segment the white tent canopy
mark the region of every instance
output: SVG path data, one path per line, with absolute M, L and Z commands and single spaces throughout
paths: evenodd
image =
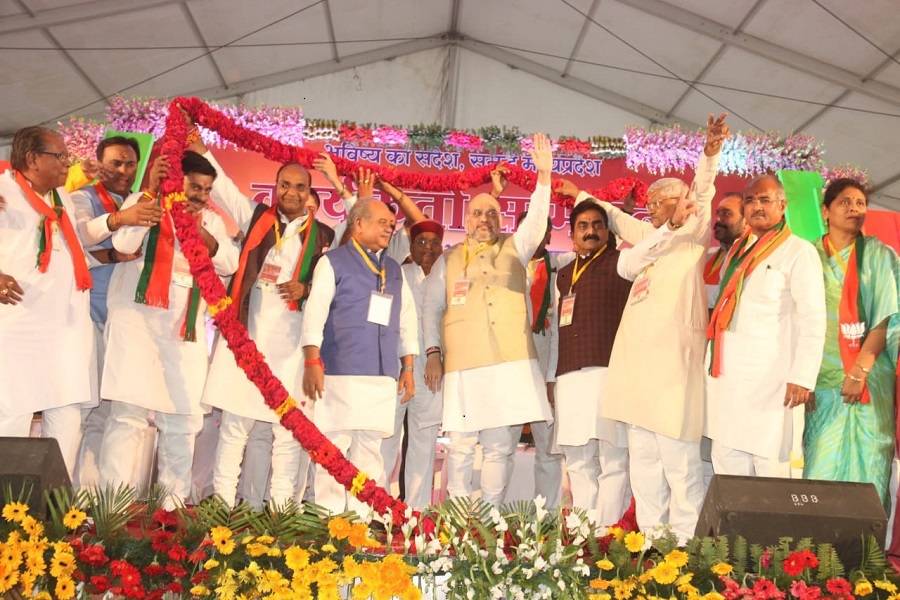
M 461 129 L 495 125 L 518 126 L 523 132 L 545 131 L 554 136 L 621 135 L 628 124 L 678 123 L 694 129 L 712 112 L 730 112 L 732 129 L 809 133 L 825 144 L 828 164 L 850 163 L 868 169 L 875 204 L 900 211 L 900 22 L 897 0 L 728 0 L 300 0 L 6 0 L 0 4 L 0 85 L 5 109 L 0 117 L 0 143 L 7 144 L 17 128 L 82 116 L 102 118 L 108 97 L 197 95 L 203 99 L 273 105 L 302 105 L 306 117 L 401 125 L 435 122 Z

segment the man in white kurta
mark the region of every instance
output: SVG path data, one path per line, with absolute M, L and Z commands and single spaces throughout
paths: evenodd
M 671 177 L 657 181 L 648 189 L 651 224 L 636 219 L 601 201 L 610 218 L 610 229 L 633 247 L 621 251 L 617 267 L 619 275 L 634 282 L 612 350 L 601 415 L 627 424 L 631 485 L 636 504 L 637 521 L 643 532 L 668 524 L 682 541 L 692 538 L 705 492 L 699 448 L 703 425 L 705 328 L 709 317 L 701 266 L 710 240 L 710 209 L 721 144 L 729 132 L 723 116 L 716 120 L 709 116 L 707 142 L 696 169 L 692 195 L 683 181 Z
M 194 441 L 202 425 L 201 397 L 208 369 L 206 330 L 203 320 L 206 304 L 201 298 L 198 306 L 195 341 L 185 341 L 181 334 L 188 313 L 189 295 L 194 281 L 176 236 L 174 240 L 174 255 L 169 276 L 168 309 L 135 302 L 135 296 L 147 256 L 148 227 L 122 227 L 113 236 L 114 248 L 125 253 L 143 252 L 140 259 L 120 265 L 113 273 L 108 293 L 107 349 L 100 395 L 112 401 L 110 415 L 104 434 L 100 455 L 101 486 L 132 482 L 135 457 L 148 423 L 148 411 L 155 411 L 154 421 L 158 431 L 158 480 L 169 492 L 164 505 L 171 510 L 189 498 Z M 215 171 L 206 160 L 189 151 L 182 162 L 185 175 L 184 186 L 191 212 L 199 214 L 200 226 L 218 274 L 226 276 L 234 272 L 238 261 L 238 250 L 226 233 L 222 219 L 212 211 L 203 209 L 212 188 Z M 158 189 L 162 159 L 157 159 L 151 178 L 150 191 Z M 133 194 L 122 207 L 127 208 L 137 202 L 154 202 L 139 194 Z M 173 218 L 166 213 L 162 219 Z
M 106 344 L 104 334 L 107 316 L 107 291 L 115 264 L 135 259 L 137 255 L 127 255 L 117 252 L 113 247 L 111 237 L 114 231 L 126 225 L 132 226 L 154 224 L 161 218 L 161 209 L 151 203 L 137 203 L 124 211 L 120 210 L 125 199 L 130 193 L 135 181 L 140 153 L 139 145 L 134 138 L 116 136 L 103 139 L 97 146 L 96 157 L 108 175 L 103 182 L 83 187 L 71 193 L 71 197 L 76 209 L 76 224 L 90 260 L 93 285 L 91 292 L 91 318 L 93 322 L 97 368 L 91 370 L 91 390 L 93 401 L 98 405 L 83 409 L 83 425 L 76 472 L 78 486 L 96 486 L 99 482 L 99 452 L 106 421 L 109 415 L 109 402 L 100 399 L 100 383 Z
M 814 245 L 792 234 L 775 238 L 780 241 L 771 253 L 763 257 L 745 277 L 730 324 L 715 341 L 721 360 L 720 373 L 713 369 L 707 380 L 706 435 L 712 439 L 712 463 L 716 474 L 775 477 L 790 477 L 790 454 L 795 432 L 795 408 L 805 405 L 817 378 L 825 342 L 826 312 L 822 267 Z M 738 242 L 729 257 L 737 265 L 761 250 L 767 240 L 756 242 L 781 225 L 786 204 L 783 187 L 775 177 L 763 176 L 751 181 L 744 193 L 744 215 L 751 231 Z M 728 292 L 727 282 L 723 282 L 723 295 Z M 714 354 L 712 343 L 708 359 Z M 712 314 L 715 320 L 719 304 Z
M 231 298 L 239 305 L 239 320 L 246 321 L 250 336 L 264 355 L 269 366 L 293 396 L 299 395 L 296 385 L 302 375 L 302 304 L 308 294 L 314 262 L 333 240 L 333 231 L 316 221 L 308 207 L 311 179 L 307 170 L 294 163 L 281 166 L 276 175 L 275 198 L 278 233 L 274 231 L 274 218 L 265 219 L 266 206 L 250 201 L 220 169 L 213 187 L 215 198 L 234 219 L 245 235 L 241 263 L 236 276 L 242 276 L 241 284 L 232 283 Z M 214 491 L 230 504 L 235 502 L 244 454 L 254 427 L 267 429 L 272 437 L 269 496 L 274 506 L 283 506 L 297 495 L 298 485 L 305 485 L 308 458 L 293 434 L 279 423 L 278 416 L 264 402 L 262 395 L 238 366 L 233 353 L 222 337 L 216 343 L 203 399 L 204 404 L 222 409 L 213 480 Z M 297 267 L 308 235 L 314 235 L 306 249 L 310 254 L 306 272 L 299 274 Z M 250 233 L 270 221 L 264 236 Z M 264 472 L 244 474 L 263 481 L 268 473 Z M 308 402 L 304 407 L 308 416 L 313 415 Z M 295 281 L 298 274 L 303 282 Z M 237 289 L 241 298 L 234 297 Z
M 26 194 L 30 192 L 34 201 L 54 206 L 57 197 L 69 222 L 74 223 L 75 206 L 63 188 L 68 170 L 69 158 L 62 136 L 45 128 L 29 127 L 15 133 L 10 159 L 13 169 L 0 175 L 0 197 L 5 198 L 5 207 L 0 212 L 0 346 L 7 351 L 0 365 L 0 436 L 28 437 L 34 412 L 43 411 L 41 436 L 56 438 L 70 474 L 74 467 L 80 435 L 81 406 L 91 402 L 89 378 L 92 338 L 89 304 L 90 279 L 79 289 L 74 260 L 87 261 L 76 235 L 73 249 L 69 246 L 58 222 L 46 224 L 52 230 L 52 246 L 46 271 L 40 272 L 37 262 L 44 219 L 31 205 Z M 21 174 L 26 190 L 17 182 L 14 172 Z
M 316 267 L 302 327 L 305 361 L 303 388 L 306 397 L 315 401 L 314 423 L 356 467 L 376 481 L 383 479 L 384 464 L 381 454 L 381 439 L 393 434 L 397 395 L 406 403 L 414 393 L 413 361 L 418 352 L 416 303 L 398 265 L 385 252 L 397 221 L 386 205 L 375 199 L 361 199 L 348 214 L 351 240 L 323 255 Z M 315 502 L 336 513 L 351 509 L 364 516 L 370 510 L 353 496 L 322 466 L 318 466 L 315 475 Z
M 471 495 L 475 448 L 480 442 L 483 452 L 481 479 L 482 500 L 496 506 L 502 501 L 509 461 L 518 441 L 519 425 L 536 421 L 552 421 L 543 372 L 540 368 L 526 312 L 526 266 L 544 237 L 549 210 L 552 155 L 548 138 L 538 133 L 531 156 L 537 171 L 537 181 L 527 216 L 514 234 L 500 234 L 500 205 L 491 195 L 481 194 L 472 199 L 467 208 L 465 241 L 445 253 L 436 263 L 426 285 L 424 325 L 428 358 L 426 366 L 427 383 L 433 390 L 441 385 L 442 374 L 444 396 L 443 429 L 451 434 L 448 461 L 448 492 L 453 497 Z
M 435 221 L 425 219 L 410 228 L 412 262 L 401 265 L 403 275 L 415 301 L 418 321 L 418 340 L 420 351 L 414 362 L 415 394 L 407 403 L 397 401 L 393 435 L 381 441 L 382 454 L 385 466 L 385 482 L 390 483 L 391 473 L 399 461 L 403 467 L 400 475 L 403 482 L 404 501 L 414 509 L 421 510 L 432 504 L 434 472 L 435 448 L 442 412 L 442 395 L 440 391 L 432 392 L 425 383 L 424 375 L 426 356 L 421 350 L 425 347 L 422 320 L 426 278 L 436 260 L 442 252 L 443 227 Z M 401 446 L 405 446 L 405 452 L 401 452 Z

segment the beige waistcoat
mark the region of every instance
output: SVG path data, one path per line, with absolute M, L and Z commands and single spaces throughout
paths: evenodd
M 512 234 L 500 234 L 497 243 L 473 255 L 480 245 L 468 240 L 452 248 L 445 254 L 447 307 L 443 320 L 443 337 L 445 353 L 445 370 L 449 372 L 494 365 L 504 362 L 537 358 L 526 310 L 527 294 L 526 271 L 519 258 Z M 468 280 L 468 291 L 465 306 L 453 306 L 453 294 L 456 281 Z M 469 264 L 466 268 L 464 249 L 465 243 L 469 243 Z

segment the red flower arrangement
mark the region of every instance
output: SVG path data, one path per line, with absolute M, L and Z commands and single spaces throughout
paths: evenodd
M 813 569 L 818 567 L 819 563 L 818 558 L 809 550 L 803 550 L 801 551 L 795 551 L 789 554 L 784 560 L 782 564 L 783 569 L 786 574 L 793 577 L 799 576 L 807 568 Z

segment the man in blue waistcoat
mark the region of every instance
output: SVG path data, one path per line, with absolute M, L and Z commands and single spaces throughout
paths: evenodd
M 382 439 L 393 434 L 396 395 L 404 402 L 414 395 L 413 360 L 418 353 L 417 318 L 414 299 L 398 264 L 385 254 L 396 224 L 396 218 L 384 203 L 372 198 L 360 200 L 351 210 L 347 219 L 351 232 L 350 241 L 323 255 L 315 270 L 306 307 L 301 335 L 305 358 L 303 389 L 306 396 L 316 402 L 314 416 L 315 424 L 360 470 L 376 480 L 380 480 L 384 469 L 380 448 Z M 317 468 L 315 479 L 315 502 L 337 513 L 350 509 L 363 514 L 369 510 L 351 495 L 323 468 Z
M 119 210 L 126 197 L 130 194 L 135 181 L 140 154 L 138 142 L 133 138 L 122 136 L 112 136 L 101 141 L 96 148 L 96 158 L 109 176 L 94 184 L 81 188 L 71 194 L 76 210 L 76 225 L 90 260 L 93 285 L 90 294 L 90 315 L 94 325 L 94 333 L 98 369 L 91 373 L 91 396 L 98 406 L 83 410 L 82 440 L 75 473 L 76 485 L 83 486 L 99 484 L 98 457 L 106 419 L 109 414 L 109 402 L 100 401 L 99 392 L 100 368 L 104 362 L 105 344 L 103 333 L 107 317 L 107 290 L 115 264 L 135 259 L 140 253 L 128 255 L 116 251 L 112 244 L 112 233 L 123 226 L 143 226 L 156 224 L 161 218 L 161 209 L 153 203 L 140 202 L 124 210 Z

